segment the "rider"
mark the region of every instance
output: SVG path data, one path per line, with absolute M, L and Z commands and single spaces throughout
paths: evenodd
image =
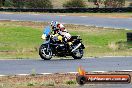
M 67 42 L 70 46 L 72 43 L 68 41 L 71 39 L 71 36 L 66 29 L 63 24 L 60 23 L 56 21 L 54 23 L 52 20 L 51 25 L 52 29 L 54 33 L 53 34 L 57 35 L 55 34 L 59 35 L 58 34 L 62 36 L 64 42 Z
M 59 29 L 58 33 L 63 37 L 65 42 L 68 42 L 66 41 L 70 40 L 71 36 L 65 28 L 64 25 L 60 24 L 57 24 L 57 29 Z
M 53 35 L 51 36 L 59 38 L 57 39 L 60 40 L 62 43 L 62 37 L 59 33 L 59 28 L 58 30 L 57 25 L 60 24 L 56 21 L 52 21 L 50 24 L 52 29 L 52 33 Z

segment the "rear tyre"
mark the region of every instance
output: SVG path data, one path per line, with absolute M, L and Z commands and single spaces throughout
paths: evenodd
M 72 57 L 75 59 L 81 59 L 83 56 L 83 49 L 78 49 L 73 52 L 72 53 Z
M 50 60 L 52 57 L 52 51 L 49 47 L 48 49 L 48 45 L 42 44 L 39 49 L 39 54 L 42 59 L 46 60 Z

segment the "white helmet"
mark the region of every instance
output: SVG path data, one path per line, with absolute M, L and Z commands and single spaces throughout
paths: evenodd
M 65 29 L 64 25 L 62 24 L 58 24 L 57 27 L 59 29 Z

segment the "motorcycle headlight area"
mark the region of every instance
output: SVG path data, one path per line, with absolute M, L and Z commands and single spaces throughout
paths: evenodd
M 46 34 L 44 34 L 40 37 L 45 40 L 46 38 Z

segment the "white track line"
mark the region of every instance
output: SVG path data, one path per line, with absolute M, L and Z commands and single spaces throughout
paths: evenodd
M 87 16 L 78 16 L 81 17 L 89 17 Z
M 27 76 L 31 74 L 29 74 L 17 74 L 17 76 Z
M 40 73 L 40 75 L 47 75 L 52 74 L 54 73 Z
M 92 71 L 90 72 L 97 73 L 105 73 L 110 71 Z
M 88 71 L 91 73 L 101 73 L 114 72 L 132 72 L 132 70 L 119 70 L 117 71 Z M 58 74 L 77 74 L 79 72 L 68 72 L 64 73 L 39 73 L 35 75 L 45 75 Z M 33 74 L 16 74 L 16 76 L 28 76 Z M 0 74 L 0 77 L 9 76 L 10 76 L 10 75 L 6 75 Z M 11 76 L 12 76 L 13 75 L 11 75 Z
M 8 75 L 0 75 L 0 77 L 3 77 Z
M 67 16 L 65 15 L 57 15 L 60 16 Z
M 79 72 L 68 72 L 66 73 L 73 74 L 77 74 Z

